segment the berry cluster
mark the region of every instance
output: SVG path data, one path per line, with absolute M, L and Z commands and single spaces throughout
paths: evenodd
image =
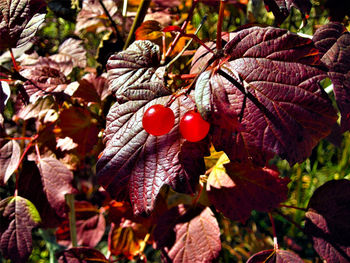
M 157 104 L 148 108 L 145 112 L 142 121 L 143 127 L 149 134 L 157 136 L 163 135 L 169 132 L 172 128 L 174 126 L 175 118 L 173 111 L 169 108 L 159 104 Z M 187 140 L 191 142 L 196 142 L 201 140 L 205 138 L 209 131 L 210 124 L 201 117 L 200 113 L 195 110 L 187 111 L 180 121 L 179 125 L 182 136 Z

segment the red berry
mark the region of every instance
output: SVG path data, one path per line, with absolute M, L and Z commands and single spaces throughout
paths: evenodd
M 167 133 L 171 130 L 174 125 L 175 117 L 173 111 L 169 108 L 159 104 L 157 104 L 148 108 L 145 112 L 143 116 L 142 123 L 144 129 L 150 134 L 157 136 L 163 135 Z
M 187 140 L 191 142 L 196 142 L 201 140 L 205 138 L 209 131 L 210 125 L 209 123 L 205 121 L 197 111 L 191 110 L 186 113 L 183 117 L 180 122 L 180 131 L 183 137 Z

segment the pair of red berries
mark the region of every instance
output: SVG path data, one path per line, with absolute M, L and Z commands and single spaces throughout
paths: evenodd
M 143 128 L 150 134 L 157 136 L 163 135 L 169 132 L 172 128 L 174 126 L 175 118 L 173 111 L 169 108 L 159 104 L 156 104 L 147 109 L 145 113 L 142 120 Z M 209 131 L 210 125 L 209 123 L 202 119 L 201 115 L 195 110 L 187 111 L 180 121 L 179 125 L 182 136 L 187 140 L 192 142 L 196 142 L 201 140 L 206 137 Z

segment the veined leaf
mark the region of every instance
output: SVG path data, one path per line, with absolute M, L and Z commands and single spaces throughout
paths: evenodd
M 5 143 L 4 142 L 3 140 L 0 140 L 1 149 L 0 150 L 0 185 L 5 185 L 8 180 L 15 170 L 16 169 L 20 159 L 20 155 L 21 153 L 19 144 L 15 141 L 11 140 Z
M 32 250 L 32 239 L 31 230 L 40 223 L 40 216 L 35 207 L 30 201 L 20 196 L 15 197 L 9 197 L 0 201 L 0 246 L 2 253 L 5 258 L 10 258 L 13 262 L 18 263 L 26 262 Z
M 0 51 L 9 48 L 20 47 L 29 42 L 36 32 L 41 23 L 44 21 L 46 9 L 46 4 L 44 0 L 9 0 L 5 1 L 1 0 L 0 3 Z

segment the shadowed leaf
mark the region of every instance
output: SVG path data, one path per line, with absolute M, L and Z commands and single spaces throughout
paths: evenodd
M 73 139 L 74 142 L 78 144 L 77 150 L 80 154 L 84 155 L 90 152 L 97 143 L 98 139 L 98 134 L 100 130 L 97 121 L 86 108 L 80 107 L 72 107 L 63 110 L 60 114 L 60 122 L 58 126 L 61 130 L 60 134 L 62 138 L 67 136 Z
M 16 141 L 12 140 L 5 142 L 4 140 L 0 139 L 0 146 L 1 144 L 0 153 L 0 185 L 5 185 L 8 180 L 15 170 L 16 169 L 20 159 L 21 152 L 19 144 Z
M 291 251 L 289 251 L 277 249 L 276 251 L 272 250 L 266 250 L 258 252 L 248 259 L 247 263 L 302 263 L 304 262 L 298 255 Z
M 54 209 L 58 216 L 63 217 L 66 215 L 67 205 L 66 207 L 65 195 L 75 193 L 75 189 L 72 187 L 73 173 L 67 168 L 58 160 L 54 158 L 48 157 L 40 158 L 39 157 L 38 166 L 40 173 L 44 191 L 51 206 Z
M 20 47 L 27 43 L 34 36 L 40 25 L 44 21 L 46 9 L 46 4 L 44 0 L 11 0 L 7 1 L 0 1 L 0 51 L 9 48 Z
M 311 235 L 314 243 L 314 248 L 320 256 L 328 262 L 339 262 L 344 263 L 350 261 L 350 229 L 348 221 L 350 214 L 350 181 L 345 179 L 336 181 L 335 180 L 327 182 L 316 190 L 309 201 L 308 210 L 306 214 L 306 220 L 305 229 L 308 234 Z
M 325 63 L 329 69 L 328 74 L 334 86 L 334 90 L 336 101 L 342 117 L 341 122 L 342 130 L 346 131 L 350 129 L 350 64 L 348 63 L 350 58 L 350 33 L 346 31 L 345 27 L 339 23 L 330 23 L 323 26 L 315 32 L 313 39 L 315 41 L 315 45 L 320 48 L 323 54 L 321 59 L 323 63 Z
M 288 16 L 290 12 L 292 7 L 294 7 L 300 11 L 304 17 L 309 14 L 312 6 L 310 0 L 264 0 L 266 7 L 268 11 L 272 11 L 275 17 L 276 21 L 277 24 L 281 24 Z
M 31 230 L 38 225 L 40 221 L 40 217 L 34 205 L 28 200 L 19 196 L 14 197 L 9 197 L 0 201 L 0 246 L 2 254 L 5 258 L 10 258 L 15 263 L 25 263 L 32 251 L 32 237 Z
M 95 262 L 104 263 L 109 263 L 109 262 L 102 253 L 95 249 L 86 247 L 80 247 L 76 248 L 73 248 L 59 252 L 57 255 L 58 261 L 58 263 L 97 263 Z
M 213 168 L 208 178 L 207 185 L 208 197 L 215 207 L 227 217 L 233 220 L 238 220 L 244 223 L 248 218 L 252 210 L 262 211 L 266 212 L 278 206 L 278 204 L 287 199 L 288 187 L 289 179 L 283 179 L 279 177 L 278 171 L 267 167 L 261 168 L 253 168 L 251 164 L 231 163 L 224 153 Z
M 53 228 L 58 226 L 64 219 L 63 217 L 59 217 L 51 206 L 47 199 L 46 193 L 44 191 L 40 173 L 37 166 L 34 162 L 27 162 L 27 161 L 23 163 L 21 173 L 19 179 L 18 185 L 19 185 L 18 191 L 19 195 L 29 200 L 34 204 L 38 211 L 41 216 L 42 220 L 39 226 L 46 228 Z
M 100 76 L 96 76 L 95 74 L 88 74 L 83 77 L 79 82 L 79 86 L 75 93 L 72 96 L 80 98 L 87 102 L 96 102 L 98 103 L 104 100 L 110 93 L 107 86 L 107 81 L 104 75 Z

